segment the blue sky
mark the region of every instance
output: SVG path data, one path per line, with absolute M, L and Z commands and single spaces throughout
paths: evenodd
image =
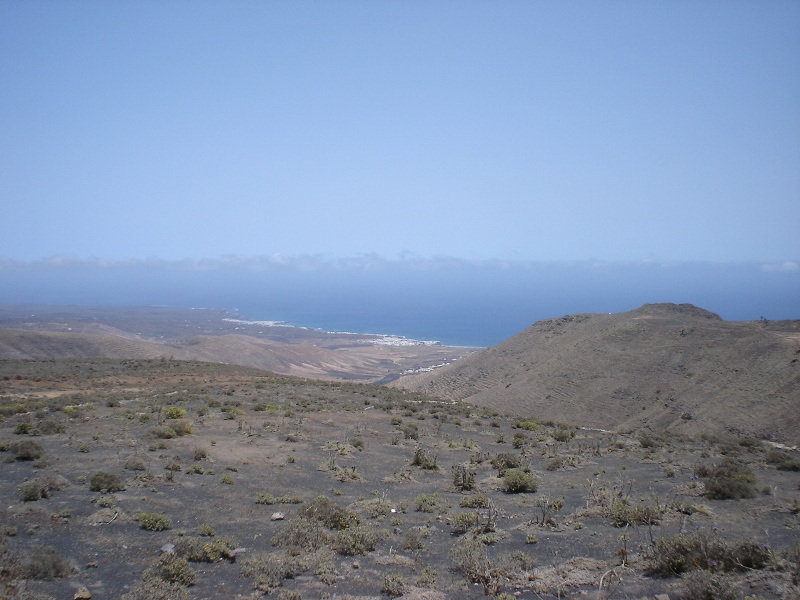
M 800 2 L 65 2 L 9 1 L 0 3 L 0 258 L 31 262 L 60 255 L 80 258 L 194 260 L 226 256 L 419 257 L 531 260 L 797 261 L 800 257 Z

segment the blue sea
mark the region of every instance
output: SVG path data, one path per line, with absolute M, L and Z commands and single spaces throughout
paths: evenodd
M 472 263 L 461 261 L 432 261 L 420 263 L 386 262 L 349 265 L 330 264 L 214 263 L 204 265 L 161 262 L 98 264 L 86 260 L 63 264 L 0 265 L 0 304 L 70 304 L 96 306 L 136 306 L 159 305 L 226 309 L 247 320 L 277 320 L 292 325 L 331 331 L 391 334 L 419 340 L 435 340 L 450 345 L 483 347 L 493 345 L 525 329 L 537 320 L 577 313 L 627 312 L 644 304 L 662 302 L 689 303 L 711 311 L 728 320 L 800 319 L 800 271 L 794 263 L 777 265 L 692 263 Z

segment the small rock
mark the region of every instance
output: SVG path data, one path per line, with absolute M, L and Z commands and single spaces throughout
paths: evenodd
M 355 569 L 360 569 L 360 564 L 358 561 L 354 561 L 352 564 L 352 568 Z
M 82 586 L 74 593 L 74 600 L 87 600 L 92 598 L 91 593 L 86 587 Z
M 87 569 L 92 568 L 98 568 L 98 564 L 97 561 L 92 561 L 88 563 L 87 562 L 86 567 Z
M 159 550 L 163 553 L 174 553 L 175 551 L 175 545 L 171 543 L 168 543 L 163 545 Z
M 654 600 L 670 600 L 670 598 L 668 594 L 659 594 L 654 597 Z
M 274 521 L 283 520 L 286 518 L 285 517 L 284 513 L 280 512 L 276 512 L 271 515 L 271 520 Z

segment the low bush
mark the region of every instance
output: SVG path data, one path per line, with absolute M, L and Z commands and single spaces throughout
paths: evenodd
M 104 493 L 111 493 L 123 490 L 124 488 L 121 482 L 120 476 L 114 473 L 100 471 L 95 473 L 91 476 L 89 490 Z
M 459 502 L 459 506 L 466 508 L 488 508 L 490 505 L 490 500 L 485 494 L 481 493 L 473 494 L 463 497 Z
M 24 483 L 18 487 L 18 495 L 20 500 L 24 502 L 32 501 L 36 501 L 42 498 L 46 498 L 50 497 L 52 491 L 56 491 L 64 489 L 70 485 L 65 478 L 57 475 L 49 475 L 33 479 Z
M 453 483 L 455 488 L 460 491 L 469 491 L 475 488 L 475 477 L 476 473 L 468 471 L 464 465 L 456 465 L 452 467 L 453 473 Z
M 254 501 L 256 504 L 269 505 L 275 504 L 276 498 L 272 494 L 265 492 L 260 492 L 256 497 Z
M 336 532 L 333 543 L 333 547 L 337 553 L 347 556 L 360 555 L 364 555 L 374 550 L 382 535 L 373 527 L 369 525 L 357 525 Z
M 707 571 L 695 571 L 683 578 L 683 592 L 681 596 L 682 600 L 738 600 L 741 596 L 737 586 L 723 575 L 719 575 L 713 574 Z
M 164 409 L 164 414 L 166 418 L 173 419 L 182 419 L 187 415 L 186 410 L 180 407 L 176 406 L 169 406 Z
M 235 542 L 228 538 L 213 538 L 193 536 L 182 536 L 174 541 L 176 554 L 183 557 L 190 562 L 201 562 L 210 563 L 219 562 L 223 560 L 229 560 L 234 556 L 233 551 L 236 547 Z
M 297 517 L 288 522 L 285 526 L 273 535 L 272 542 L 273 546 L 285 547 L 292 552 L 310 552 L 318 549 L 325 545 L 330 539 L 330 534 L 318 521 L 303 517 Z
M 361 522 L 359 516 L 353 511 L 342 507 L 338 505 L 329 498 L 325 496 L 319 496 L 298 512 L 299 516 L 314 520 L 320 523 L 329 529 L 336 530 L 343 530 L 357 525 Z
M 503 477 L 505 473 L 508 469 L 516 469 L 521 467 L 521 461 L 518 455 L 507 453 L 499 453 L 491 458 L 491 464 L 498 472 L 498 477 Z
M 533 475 L 521 469 L 513 468 L 505 471 L 504 478 L 504 491 L 507 493 L 532 493 L 537 491 L 538 487 L 538 481 Z
M 411 461 L 411 465 L 426 470 L 438 470 L 437 458 L 426 450 L 422 448 L 417 448 Z
M 147 579 L 157 578 L 166 582 L 173 583 L 186 587 L 193 585 L 196 577 L 195 572 L 184 557 L 172 552 L 165 552 L 160 555 L 151 568 L 145 571 L 142 578 Z
M 787 452 L 775 449 L 768 451 L 765 457 L 767 463 L 774 466 L 777 470 L 790 471 L 800 471 L 800 459 L 793 458 L 792 455 Z
M 455 514 L 452 520 L 453 531 L 457 534 L 463 534 L 478 526 L 480 519 L 479 513 L 474 511 L 470 511 L 468 512 L 462 512 Z
M 147 470 L 147 464 L 140 456 L 132 455 L 126 459 L 124 466 L 125 470 L 142 471 Z
M 151 577 L 138 581 L 130 591 L 122 596 L 120 600 L 190 600 L 190 595 L 186 588 L 178 583 L 167 582 L 160 578 L 156 577 Z
M 269 554 L 262 554 L 247 558 L 244 562 L 242 570 L 243 575 L 254 579 L 254 589 L 269 594 L 282 585 L 283 580 L 293 578 L 308 570 L 310 566 L 304 558 L 283 554 L 271 553 Z
M 24 557 L 21 561 L 20 568 L 20 576 L 27 579 L 44 580 L 50 580 L 58 578 L 65 578 L 70 576 L 72 569 L 71 565 L 53 546 L 37 546 L 32 549 L 28 556 Z
M 402 575 L 398 573 L 390 573 L 384 575 L 383 578 L 382 593 L 386 594 L 393 597 L 401 596 L 405 593 L 406 587 L 405 581 Z
M 155 428 L 151 431 L 152 435 L 158 439 L 173 439 L 178 437 L 177 432 L 173 428 L 169 427 L 158 427 L 160 428 Z
M 419 494 L 415 500 L 415 510 L 419 512 L 432 513 L 441 510 L 445 508 L 445 503 L 443 497 L 438 493 L 433 493 L 431 494 Z
M 29 439 L 25 439 L 9 443 L 8 448 L 15 456 L 16 460 L 35 460 L 41 458 L 44 453 L 42 446 L 37 441 Z
M 755 479 L 749 468 L 743 462 L 727 457 L 723 462 L 713 468 L 709 474 L 709 478 L 706 484 L 706 496 L 711 499 L 717 500 L 751 498 L 755 496 Z
M 32 423 L 25 421 L 18 423 L 13 432 L 16 435 L 28 435 L 32 432 L 33 428 Z
M 162 531 L 171 528 L 171 519 L 166 515 L 159 513 L 148 513 L 140 512 L 135 514 L 133 518 L 138 522 L 141 528 L 150 531 Z
M 193 430 L 190 423 L 187 421 L 176 421 L 171 424 L 172 430 L 180 437 L 193 434 Z
M 718 572 L 760 570 L 774 563 L 774 557 L 770 547 L 751 541 L 742 541 L 733 545 L 704 530 L 687 534 L 682 533 L 672 536 L 660 538 L 651 548 L 648 557 L 650 574 L 662 576 L 671 576 L 700 569 Z

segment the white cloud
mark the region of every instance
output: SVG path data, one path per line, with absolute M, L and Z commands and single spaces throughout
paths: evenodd
M 794 261 L 785 261 L 782 263 L 769 263 L 761 265 L 761 269 L 766 272 L 795 272 L 800 270 L 800 264 Z

